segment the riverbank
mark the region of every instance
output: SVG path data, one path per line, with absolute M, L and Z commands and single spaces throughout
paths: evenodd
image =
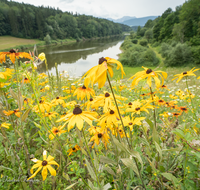
M 43 47 L 47 46 L 45 43 L 45 41 L 42 41 L 38 39 L 31 39 L 19 38 L 11 36 L 0 36 L 0 42 L 1 46 L 0 47 L 0 51 L 8 51 L 11 49 L 17 49 L 20 51 L 25 51 L 34 47 L 34 45 L 37 45 L 37 47 Z M 47 45 L 60 45 L 68 43 L 74 43 L 78 41 L 84 41 L 98 39 L 104 38 L 108 38 L 116 36 L 117 35 L 112 35 L 114 36 L 98 37 L 88 39 L 84 38 L 77 40 L 72 38 L 68 39 L 62 39 L 64 40 L 59 39 L 55 40 L 51 40 L 51 44 Z

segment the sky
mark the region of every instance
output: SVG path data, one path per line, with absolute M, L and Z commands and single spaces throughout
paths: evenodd
M 175 10 L 175 7 L 183 4 L 186 0 L 13 0 L 21 3 L 22 2 L 30 4 L 37 6 L 49 6 L 57 8 L 57 7 L 64 12 L 66 11 L 76 13 L 76 12 L 80 14 L 91 15 L 95 17 L 109 18 L 116 19 L 122 18 L 124 16 L 134 16 L 138 18 L 142 17 L 151 16 L 161 16 L 163 12 L 169 8 L 172 8 L 172 10 Z

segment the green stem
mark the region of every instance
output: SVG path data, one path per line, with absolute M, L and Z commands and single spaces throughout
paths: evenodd
M 128 144 L 130 149 L 131 149 L 131 144 L 129 142 L 127 135 L 125 131 L 126 131 L 123 123 L 122 117 L 120 113 L 119 109 L 115 96 L 114 91 L 113 91 L 111 83 L 107 72 L 107 77 L 109 85 L 110 88 L 114 99 L 117 110 L 119 115 L 122 126 L 125 133 L 126 140 Z
M 156 114 L 155 105 L 154 101 L 152 88 L 150 86 L 150 91 L 152 100 L 153 102 L 152 101 L 154 108 L 154 124 L 156 130 L 157 127 L 156 118 Z
M 107 77 L 109 85 L 110 88 L 115 102 L 115 104 L 117 108 L 117 109 L 121 122 L 125 135 L 126 139 L 130 149 L 131 151 L 131 147 L 132 148 L 130 143 L 129 142 L 125 128 L 123 122 L 122 117 L 120 113 L 119 109 L 115 96 L 114 91 L 113 91 L 111 83 L 107 72 Z M 144 182 L 143 182 L 141 174 L 139 168 L 137 161 L 135 157 L 133 157 L 134 160 L 136 164 L 136 166 L 138 170 L 140 179 L 142 183 L 144 189 L 146 190 L 146 188 Z
M 82 131 L 83 135 L 86 145 L 88 152 L 89 155 L 94 169 L 97 181 L 97 182 L 100 188 L 100 186 L 99 179 L 97 173 L 96 167 L 95 167 L 91 153 L 88 145 L 84 131 L 84 128 Z

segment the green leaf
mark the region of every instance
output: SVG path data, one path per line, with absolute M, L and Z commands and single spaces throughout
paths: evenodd
M 92 178 L 92 179 L 96 181 L 96 176 L 94 171 L 87 159 L 88 158 L 85 158 L 86 164 L 86 166 L 90 175 Z
M 10 87 L 9 91 L 10 89 L 10 93 L 13 98 L 17 100 L 18 100 L 18 97 L 12 89 Z
M 179 183 L 178 179 L 170 173 L 161 173 L 164 177 L 168 179 L 168 180 L 173 182 L 173 185 L 174 183 L 176 187 Z
M 22 117 L 22 122 L 24 122 L 28 116 L 29 113 L 31 109 L 32 108 L 28 109 L 24 112 L 24 113 Z
M 111 183 L 107 183 L 103 188 L 103 190 L 107 190 L 111 188 L 113 187 L 109 184 Z
M 116 164 L 118 163 L 113 160 L 109 158 L 104 156 L 100 156 L 100 162 L 108 164 L 113 164 L 118 165 Z
M 14 172 L 12 169 L 1 165 L 0 167 L 0 171 L 5 170 L 9 170 L 13 172 Z
M 139 152 L 133 150 L 129 151 L 131 152 L 131 156 L 135 157 L 136 158 L 137 158 L 141 165 L 141 172 L 143 169 L 143 162 L 141 157 L 139 153 Z
M 108 172 L 110 174 L 114 176 L 116 176 L 115 172 L 108 166 L 103 166 L 103 170 Z
M 158 151 L 160 158 L 160 162 L 162 159 L 162 151 L 158 143 L 156 142 L 154 142 L 156 147 L 156 150 Z
M 95 168 L 97 168 L 98 170 L 99 166 L 98 159 L 97 159 L 94 149 L 92 151 L 94 158 L 94 164 Z
M 124 166 L 125 164 L 127 168 L 131 169 L 136 173 L 138 177 L 140 177 L 139 174 L 139 172 L 135 164 L 132 159 L 128 158 L 124 158 L 122 159 L 121 159 L 124 164 Z
M 67 187 L 65 190 L 70 189 L 79 182 L 75 182 L 77 183 L 74 183 Z

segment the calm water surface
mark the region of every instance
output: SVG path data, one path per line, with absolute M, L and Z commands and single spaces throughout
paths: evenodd
M 53 46 L 45 47 L 45 49 L 40 49 L 39 48 L 38 53 L 44 52 L 46 55 L 48 65 L 49 73 L 56 75 L 55 63 L 59 64 L 58 65 L 58 71 L 60 72 L 67 71 L 70 76 L 75 77 L 81 76 L 92 67 L 98 64 L 99 58 L 104 57 L 110 57 L 116 59 L 118 59 L 118 54 L 121 53 L 120 47 L 123 41 L 123 37 L 114 37 L 112 38 L 106 39 L 102 39 L 78 42 L 71 44 L 64 45 L 60 46 Z M 38 67 L 38 71 L 41 73 L 42 72 L 46 72 L 46 68 L 44 63 Z

